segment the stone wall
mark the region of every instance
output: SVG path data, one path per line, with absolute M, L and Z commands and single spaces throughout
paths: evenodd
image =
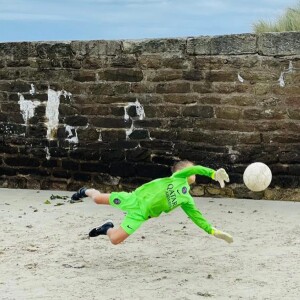
M 300 200 L 300 69 L 300 32 L 256 35 L 251 34 L 220 36 L 129 41 L 89 41 L 0 43 L 0 187 L 74 190 L 83 185 L 94 186 L 106 191 L 119 190 L 129 190 L 151 179 L 170 175 L 170 165 L 179 159 L 190 159 L 197 163 L 214 168 L 225 167 L 231 176 L 231 184 L 221 191 L 213 181 L 198 177 L 199 185 L 194 188 L 194 194 L 258 198 Z M 270 189 L 261 193 L 250 193 L 242 184 L 242 175 L 246 166 L 253 161 L 260 161 L 269 165 L 273 173 L 273 179 Z

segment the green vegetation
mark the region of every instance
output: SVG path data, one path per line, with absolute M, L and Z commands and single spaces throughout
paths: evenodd
M 287 8 L 287 9 L 283 15 L 281 16 L 274 22 L 263 21 L 261 20 L 256 23 L 253 24 L 253 28 L 255 33 L 272 32 L 296 31 L 300 31 L 300 2 L 293 8 Z

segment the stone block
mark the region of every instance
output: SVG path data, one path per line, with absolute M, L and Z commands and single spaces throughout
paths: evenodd
M 155 54 L 147 54 L 141 53 L 138 57 L 138 62 L 142 70 L 143 69 L 157 69 L 161 68 L 162 64 L 162 59 L 161 55 Z
M 130 128 L 132 123 L 132 119 L 126 120 L 124 118 L 102 117 L 91 117 L 89 121 L 93 126 L 101 128 Z
M 74 126 L 86 126 L 88 122 L 88 121 L 87 117 L 81 116 L 68 116 L 65 118 L 65 122 L 67 125 Z
M 237 81 L 237 72 L 236 70 L 232 71 L 219 70 L 215 71 L 216 70 L 212 70 L 205 72 L 203 71 L 205 79 L 206 80 L 210 82 L 232 82 Z
M 118 83 L 114 83 L 113 88 L 115 96 L 116 95 L 123 95 L 121 96 L 125 95 L 130 94 L 131 90 L 131 82 L 130 84 L 128 80 L 127 82 Z
M 126 55 L 120 54 L 122 55 L 112 56 L 110 59 L 108 63 L 110 66 L 120 68 L 130 68 L 137 67 L 137 58 L 135 55 L 129 54 L 130 55 Z
M 187 40 L 187 54 L 192 55 L 210 55 L 211 51 L 211 39 L 213 39 L 209 36 L 203 36 L 199 37 L 189 38 Z
M 295 109 L 296 108 L 292 109 L 287 109 L 287 112 L 290 119 L 296 120 L 300 120 L 300 109 Z
M 114 95 L 114 92 L 113 87 L 111 84 L 107 83 L 97 83 L 95 84 L 90 84 L 87 88 L 87 90 L 88 94 L 97 95 L 106 95 L 110 96 Z M 81 91 L 78 92 L 81 93 Z
M 137 128 L 157 128 L 162 127 L 162 120 L 156 119 L 145 119 L 143 120 L 135 120 L 134 123 L 134 127 Z
M 134 162 L 141 161 L 150 161 L 151 156 L 151 152 L 149 149 L 143 148 L 137 148 L 135 149 L 130 149 L 126 151 L 126 159 L 129 161 L 136 161 Z
M 123 161 L 125 162 L 112 162 L 110 166 L 110 175 L 114 176 L 129 177 L 134 177 L 137 175 L 135 171 L 134 165 L 135 164 L 131 162 L 127 162 Z
M 216 36 L 212 37 L 211 42 L 211 53 L 209 54 L 216 55 L 230 55 L 253 54 L 257 53 L 256 44 L 256 34 L 232 34 L 234 35 Z
M 17 173 L 17 169 L 11 167 L 1 166 L 0 167 L 0 176 L 4 176 L 2 175 L 9 176 L 15 176 Z
M 118 68 L 116 69 L 108 69 L 98 72 L 99 81 L 100 80 L 111 81 L 121 81 L 134 82 L 138 82 L 142 80 L 143 78 L 143 73 L 141 70 L 135 69 L 122 68 Z
M 178 80 L 183 79 L 183 75 L 181 70 L 165 69 L 160 69 L 155 72 L 151 71 L 144 71 L 145 78 L 147 78 L 147 80 L 155 82 L 167 81 Z
M 68 179 L 72 177 L 72 175 L 69 171 L 63 170 L 54 170 L 56 169 L 52 170 L 52 176 L 55 177 L 59 178 Z
M 110 172 L 109 171 L 109 169 L 108 165 L 102 162 L 83 162 L 85 163 L 81 163 L 80 166 L 81 171 L 88 172 L 106 173 Z
M 99 57 L 103 55 L 114 55 L 121 54 L 121 42 L 119 41 L 112 41 L 97 40 L 93 41 L 90 41 L 86 42 L 86 46 L 84 50 L 84 46 L 79 46 L 79 54 L 80 52 L 84 53 L 84 51 L 86 51 L 87 55 L 91 57 Z
M 79 172 L 77 172 L 73 174 L 73 176 L 74 180 L 84 182 L 90 182 L 92 177 L 91 178 L 91 174 L 87 173 Z
M 85 129 L 78 128 L 77 131 L 78 139 L 81 141 L 95 141 L 99 140 L 99 135 L 100 137 L 99 131 L 94 128 L 83 128 Z
M 206 118 L 213 118 L 214 116 L 214 110 L 212 106 L 206 106 L 193 105 L 189 106 L 184 106 L 182 109 L 182 113 L 183 117 L 189 117 Z
M 205 73 L 201 70 L 195 69 L 192 69 L 188 70 L 184 70 L 182 76 L 183 79 L 185 80 L 196 81 L 200 81 L 204 79 L 205 77 Z
M 71 151 L 70 150 L 69 157 L 75 160 L 94 161 L 98 161 L 100 157 L 100 153 L 98 148 L 98 150 L 85 148 L 81 148 L 79 149 L 75 149 Z
M 96 80 L 96 73 L 93 71 L 87 70 L 81 71 L 75 72 L 73 78 L 73 80 L 81 82 L 85 82 L 94 81 Z
M 166 68 L 175 69 L 189 69 L 191 68 L 191 64 L 187 59 L 187 57 L 180 55 L 173 55 L 169 56 L 169 54 L 167 57 L 163 55 L 161 58 L 162 60 L 162 66 Z
M 47 160 L 44 160 L 41 165 L 42 167 L 51 168 L 58 167 L 58 160 L 56 159 L 51 159 Z
M 217 118 L 224 119 L 238 120 L 240 119 L 242 114 L 242 110 L 238 108 L 233 107 L 229 107 L 223 106 L 224 107 L 219 107 L 215 108 L 215 113 Z
M 128 138 L 132 140 L 142 140 L 149 139 L 149 131 L 144 129 L 135 129 L 132 131 L 133 132 L 129 134 Z
M 47 135 L 47 127 L 43 124 L 37 124 L 35 125 L 27 126 L 27 133 L 28 137 L 41 138 L 45 138 Z
M 172 166 L 178 161 L 175 157 L 171 156 L 167 156 L 162 154 L 151 155 L 152 159 L 151 158 L 152 162 L 158 164 L 163 165 Z
M 126 133 L 124 129 L 116 129 L 118 130 L 110 129 L 101 129 L 101 135 L 102 141 L 107 142 L 122 140 L 125 140 L 126 138 Z
M 123 53 L 129 54 L 152 53 L 185 53 L 186 41 L 185 39 L 146 39 L 144 40 L 134 40 L 130 41 L 130 40 L 124 41 L 122 42 L 123 48 L 122 46 Z
M 190 83 L 188 82 L 178 82 L 174 83 L 161 83 L 157 85 L 156 90 L 157 93 L 163 93 L 161 94 L 168 93 L 186 93 L 190 92 Z
M 135 176 L 140 177 L 142 177 L 154 179 L 158 178 L 167 177 L 171 175 L 171 172 L 169 167 L 163 165 L 159 165 L 149 164 L 140 163 L 135 166 Z
M 272 56 L 279 56 L 300 55 L 300 32 L 287 32 L 277 33 L 263 33 L 258 35 L 258 51 L 261 55 Z
M 234 35 L 214 36 L 212 37 L 208 36 L 204 36 L 187 39 L 187 53 L 191 55 L 234 55 L 249 54 L 253 54 L 257 52 L 256 45 L 256 36 L 253 34 L 232 34 Z
M 93 177 L 95 183 L 101 184 L 104 185 L 113 186 L 117 186 L 119 184 L 120 180 L 120 178 L 119 177 L 115 177 L 111 176 L 108 174 L 98 174 Z
M 79 170 L 79 163 L 75 161 L 67 159 L 63 159 L 61 162 L 62 166 L 63 169 L 68 170 L 76 171 Z
M 105 150 L 101 151 L 101 161 L 104 162 L 108 162 L 121 161 L 125 160 L 125 154 L 124 149 L 108 149 L 110 150 Z
M 39 160 L 35 158 L 31 158 L 27 156 L 16 156 L 12 157 L 8 157 L 4 159 L 5 164 L 9 166 L 17 166 L 17 167 L 21 166 L 34 167 L 38 167 L 40 166 L 40 162 Z
M 190 104 L 196 104 L 198 100 L 198 95 L 193 93 L 186 94 L 182 93 L 183 94 L 165 94 L 163 95 L 163 99 L 165 103 L 171 103 L 171 105 L 166 106 L 167 110 L 172 111 L 172 108 L 174 108 L 174 103 L 175 104 L 185 105 Z M 179 111 L 178 107 L 175 107 L 176 109 L 176 114 L 178 117 Z M 162 109 L 163 109 L 163 107 L 159 108 Z M 172 116 L 173 114 L 169 115 Z

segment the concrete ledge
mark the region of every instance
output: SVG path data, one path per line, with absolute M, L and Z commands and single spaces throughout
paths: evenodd
M 300 55 L 300 32 L 284 32 L 282 33 L 266 33 L 258 35 L 258 46 L 259 54 L 273 56 Z

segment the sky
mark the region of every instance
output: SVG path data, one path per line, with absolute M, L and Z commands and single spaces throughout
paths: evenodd
M 81 40 L 118 40 L 131 39 L 188 37 L 206 35 L 218 35 L 253 32 L 252 24 L 259 20 L 273 21 L 284 13 L 285 9 L 296 5 L 300 0 L 204 0 L 76 0 L 0 0 L 0 42 L 21 41 L 58 41 Z

